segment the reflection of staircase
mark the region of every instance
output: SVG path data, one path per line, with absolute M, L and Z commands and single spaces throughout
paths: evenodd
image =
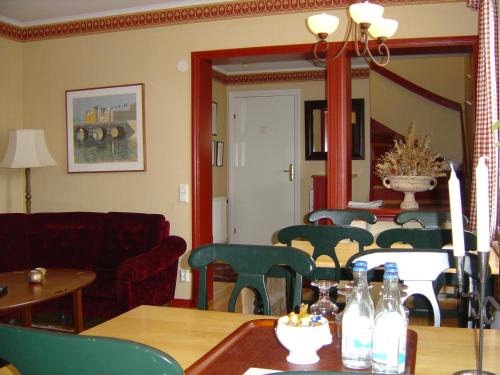
M 370 191 L 370 200 L 383 200 L 385 205 L 393 205 L 401 203 L 403 199 L 403 193 L 394 191 L 383 186 L 380 178 L 375 173 L 375 167 L 377 159 L 391 148 L 394 144 L 394 140 L 402 140 L 404 137 L 400 134 L 385 126 L 374 119 L 370 119 L 371 145 L 370 144 L 371 162 Z M 417 202 L 422 206 L 449 206 L 447 177 L 440 177 L 437 186 L 434 190 L 418 193 L 415 195 Z

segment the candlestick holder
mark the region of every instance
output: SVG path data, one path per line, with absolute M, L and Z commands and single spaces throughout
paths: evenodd
M 476 369 L 464 370 L 457 371 L 452 375 L 495 375 L 495 373 L 489 371 L 485 371 L 482 369 L 483 365 L 484 333 L 484 326 L 486 322 L 491 323 L 491 319 L 488 318 L 487 314 L 489 304 L 497 311 L 500 311 L 500 306 L 494 298 L 489 296 L 485 297 L 485 291 L 487 276 L 487 272 L 489 252 L 478 252 L 479 264 L 479 293 L 476 289 L 471 292 L 464 292 L 463 286 L 464 270 L 464 256 L 455 256 L 455 262 L 457 273 L 458 292 L 461 298 L 467 298 L 477 303 L 477 311 L 474 305 L 471 302 L 471 316 L 475 319 L 479 319 L 479 343 L 478 348 L 479 352 L 477 358 L 477 365 Z

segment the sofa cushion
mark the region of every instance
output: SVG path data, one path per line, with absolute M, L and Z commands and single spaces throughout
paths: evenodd
M 30 268 L 30 261 L 28 243 L 26 235 L 28 217 L 26 214 L 16 213 L 4 214 L 0 215 L 0 272 L 5 272 L 15 270 L 26 269 Z
M 30 250 L 32 267 L 72 268 L 93 269 L 98 254 L 102 249 L 104 221 L 106 214 L 86 212 L 69 212 L 65 213 L 37 213 L 29 215 L 29 223 L 28 238 Z
M 106 220 L 104 228 L 104 238 L 102 250 L 97 261 L 97 267 L 103 269 L 115 269 L 124 260 L 145 252 L 149 250 L 167 236 L 169 231 L 169 224 L 161 214 L 126 213 L 117 212 L 111 212 L 106 215 Z

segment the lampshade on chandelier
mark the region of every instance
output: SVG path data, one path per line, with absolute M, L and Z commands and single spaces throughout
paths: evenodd
M 354 43 L 357 56 L 362 56 L 380 66 L 386 66 L 390 58 L 390 53 L 389 49 L 385 43 L 387 39 L 393 36 L 397 29 L 399 23 L 395 20 L 382 18 L 384 10 L 383 6 L 365 1 L 366 2 L 351 4 L 349 7 L 349 28 L 344 41 L 344 45 L 330 61 L 335 60 L 344 50 L 351 34 L 353 21 L 356 25 L 354 27 Z M 339 24 L 339 18 L 333 15 L 324 13 L 311 16 L 307 19 L 308 28 L 320 39 L 314 46 L 313 52 L 315 60 L 320 63 L 325 63 L 329 61 L 326 55 L 328 44 L 326 40 L 329 34 L 334 33 Z M 375 58 L 368 47 L 369 35 L 378 42 L 377 51 L 381 57 L 380 62 Z M 323 46 L 322 53 L 325 57 L 319 57 L 318 50 L 320 46 Z

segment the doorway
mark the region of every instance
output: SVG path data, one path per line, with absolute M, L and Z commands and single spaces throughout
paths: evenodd
M 300 202 L 299 169 L 299 114 L 300 90 L 285 90 L 245 91 L 231 92 L 229 96 L 229 111 L 228 115 L 229 139 L 229 243 L 249 243 L 267 245 L 271 245 L 273 234 L 279 229 L 299 222 Z

